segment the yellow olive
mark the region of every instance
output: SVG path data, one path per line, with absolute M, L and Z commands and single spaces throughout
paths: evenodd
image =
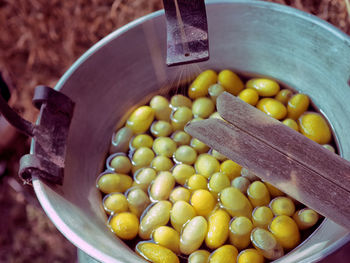
M 249 88 L 256 90 L 260 96 L 267 97 L 271 97 L 276 95 L 280 90 L 279 84 L 276 81 L 268 79 L 262 78 L 253 78 L 255 79 L 251 79 L 246 83 L 246 87 Z
M 188 95 L 191 99 L 195 99 L 197 98 L 207 96 L 209 87 L 217 82 L 218 77 L 216 72 L 212 70 L 206 70 L 199 74 L 194 81 L 193 81 L 188 90 Z
M 131 148 L 136 149 L 140 149 L 138 148 L 144 147 L 151 148 L 153 144 L 153 139 L 150 135 L 146 134 L 139 134 L 132 139 L 131 144 Z
M 199 155 L 195 163 L 195 168 L 197 172 L 198 173 L 208 178 L 213 174 L 216 172 L 219 172 L 220 168 L 220 164 L 217 159 L 212 156 L 209 154 L 204 153 Z
M 275 216 L 282 215 L 292 216 L 294 214 L 295 210 L 295 206 L 293 202 L 290 198 L 281 196 L 273 199 L 270 203 L 270 207 Z
M 245 216 L 249 218 L 251 217 L 252 209 L 252 207 L 249 201 L 245 195 L 240 192 L 241 191 L 233 187 L 227 187 L 221 191 L 219 196 L 221 205 L 232 217 L 241 216 Z
M 310 102 L 310 101 L 307 95 L 300 93 L 299 93 L 295 95 L 288 101 L 287 110 L 287 117 L 292 119 L 296 120 L 308 109 Z
M 188 259 L 188 263 L 207 263 L 208 261 L 209 255 L 210 257 L 210 252 L 209 252 L 206 250 L 197 250 L 189 255 Z
M 149 242 L 139 242 L 136 246 L 136 251 L 143 257 L 147 260 L 154 263 L 165 263 L 163 262 L 172 263 L 178 263 L 180 262 L 176 254 L 169 249 L 160 245 L 154 243 L 147 241 Z
M 252 217 L 252 221 L 255 227 L 259 227 L 262 228 L 267 229 L 269 224 L 270 224 L 274 216 L 270 208 L 266 206 L 258 206 L 253 210 Z
M 160 172 L 153 182 L 152 182 L 149 193 L 150 197 L 153 202 L 161 200 L 167 200 L 169 196 L 175 185 L 175 181 L 171 173 L 166 171 L 164 172 Z
M 196 161 L 197 157 L 197 152 L 191 147 L 187 145 L 182 145 L 177 148 L 174 154 L 174 161 L 178 163 L 182 163 L 186 164 L 191 165 Z
M 185 96 L 180 94 L 177 94 L 172 96 L 170 104 L 171 106 L 171 108 L 176 109 L 180 107 L 183 107 L 192 108 L 192 103 L 191 99 Z
M 137 217 L 133 214 L 129 212 L 123 212 L 115 215 L 110 218 L 109 222 L 108 222 L 111 229 L 119 238 L 126 240 L 130 240 L 136 237 L 138 232 L 139 226 L 139 221 Z
M 288 89 L 283 89 L 279 91 L 275 97 L 275 99 L 279 101 L 283 104 L 285 105 L 287 104 L 289 100 L 293 95 L 292 91 Z
M 195 170 L 191 165 L 183 164 L 179 164 L 175 166 L 172 172 L 175 179 L 178 184 L 185 185 L 186 181 L 194 174 L 195 174 Z
M 207 186 L 208 182 L 207 178 L 199 174 L 194 174 L 187 180 L 186 185 L 186 187 L 190 190 L 192 191 L 200 189 L 204 189 L 207 190 Z
M 257 103 L 259 99 L 259 95 L 257 91 L 254 89 L 249 88 L 242 90 L 238 95 L 239 98 L 245 102 L 253 106 L 255 106 Z
M 150 132 L 151 132 L 153 136 L 158 137 L 165 137 L 169 136 L 172 132 L 172 126 L 169 122 L 161 120 L 157 121 L 152 123 L 154 124 L 151 125 Z
M 221 172 L 226 175 L 227 175 L 230 180 L 232 180 L 237 177 L 240 176 L 241 171 L 242 167 L 233 161 L 231 160 L 225 160 L 225 161 L 221 163 L 220 168 L 220 172 Z
M 266 258 L 270 260 L 274 260 L 279 258 L 283 256 L 284 254 L 283 248 L 281 246 L 276 239 L 274 235 L 265 229 L 259 228 L 257 227 L 252 230 L 251 235 L 251 241 L 253 245 L 257 250 L 260 253 Z
M 180 251 L 179 247 L 180 241 L 180 236 L 178 232 L 172 228 L 168 226 L 161 226 L 157 228 L 156 228 L 152 234 L 152 238 L 155 242 L 155 243 L 167 248 L 171 250 L 175 253 L 178 254 Z
M 189 203 L 191 194 L 189 190 L 183 187 L 175 187 L 170 194 L 169 199 L 172 203 L 174 203 L 181 200 Z
M 274 99 L 270 98 L 264 98 L 260 100 L 259 101 L 256 107 L 268 115 L 278 120 L 280 120 L 284 118 L 287 114 L 287 110 L 285 106 L 280 102 Z
M 240 216 L 233 219 L 230 225 L 229 231 L 229 235 L 230 243 L 240 250 L 244 249 L 248 247 L 250 243 L 250 235 L 253 228 L 253 224 L 249 218 L 242 216 Z
M 264 263 L 264 259 L 263 255 L 259 253 L 256 249 L 252 248 L 248 249 L 246 249 L 240 252 L 237 259 L 237 263 Z
M 148 196 L 142 189 L 138 188 L 131 188 L 127 193 L 127 199 L 129 210 L 138 217 L 140 217 L 143 212 L 148 206 L 150 204 L 150 200 Z
M 320 144 L 326 144 L 330 142 L 332 137 L 330 129 L 325 119 L 323 118 L 321 114 L 312 112 L 307 112 L 301 116 L 298 120 L 299 128 L 302 134 L 309 138 L 310 139 Z
M 207 232 L 207 222 L 205 218 L 201 216 L 195 216 L 185 225 L 181 233 L 180 242 L 180 250 L 183 254 L 188 255 L 192 253 L 199 248 L 202 244 L 206 236 Z
M 150 107 L 155 111 L 155 115 L 156 119 L 165 121 L 169 121 L 170 119 L 171 109 L 169 105 L 169 102 L 165 97 L 158 95 L 152 98 L 150 102 Z
M 106 194 L 112 193 L 115 192 L 119 192 L 123 193 L 124 192 L 129 188 L 131 187 L 133 181 L 131 177 L 127 175 L 123 174 L 115 173 L 106 173 L 100 175 L 97 180 L 97 188 L 102 192 Z
M 300 241 L 300 235 L 298 227 L 294 220 L 288 216 L 284 215 L 281 215 L 274 218 L 269 227 L 271 233 L 275 236 L 277 240 L 281 245 L 284 249 L 291 249 L 297 246 Z
M 198 154 L 207 153 L 209 150 L 210 149 L 209 146 L 208 146 L 199 140 L 195 138 L 192 138 L 190 142 L 190 146 L 194 149 L 195 149 Z
M 155 111 L 151 107 L 147 106 L 142 106 L 138 108 L 130 115 L 130 116 L 127 121 L 126 126 L 130 128 L 135 134 L 143 133 L 147 131 L 154 119 Z
M 299 129 L 298 125 L 296 121 L 290 118 L 286 118 L 288 119 L 283 120 L 282 123 L 296 131 L 299 131 Z
M 209 87 L 208 92 L 214 104 L 216 104 L 216 100 L 219 95 L 226 90 L 219 84 L 214 84 Z
M 183 131 L 179 130 L 177 131 L 175 131 L 171 136 L 172 140 L 176 142 L 177 146 L 184 145 L 189 145 L 191 140 L 191 136 L 187 133 Z
M 170 212 L 170 220 L 171 224 L 174 228 L 174 229 L 180 233 L 182 229 L 183 226 L 194 217 L 196 216 L 196 213 L 193 207 L 188 203 L 180 200 L 175 202 Z
M 218 82 L 225 90 L 226 91 L 236 96 L 238 95 L 240 91 L 244 89 L 244 85 L 238 75 L 231 71 L 226 69 L 227 70 L 222 70 L 218 75 Z
M 129 143 L 133 135 L 133 131 L 129 128 L 127 127 L 123 127 L 116 132 L 113 137 L 112 140 L 110 148 L 110 153 L 122 152 L 126 153 L 129 149 Z
M 116 213 L 127 212 L 128 210 L 128 205 L 126 197 L 123 194 L 119 193 L 113 193 L 106 195 L 103 199 L 103 206 L 105 210 L 108 214 L 112 213 Z
M 313 210 L 308 208 L 305 208 L 298 211 L 294 214 L 293 218 L 298 226 L 300 230 L 303 230 L 311 227 L 315 225 L 317 222 L 319 218 L 319 217 L 318 213 Z
M 216 196 L 217 196 L 219 192 L 225 188 L 230 186 L 231 183 L 230 182 L 229 178 L 224 174 L 220 172 L 217 172 L 212 175 L 209 180 L 208 187 L 209 191 L 213 193 L 215 197 Z
M 174 130 L 183 130 L 183 129 L 187 122 L 189 122 L 192 118 L 192 112 L 190 108 L 184 107 L 178 107 L 171 115 L 171 123 L 173 127 Z
M 208 231 L 205 239 L 205 243 L 207 247 L 211 249 L 215 249 L 223 245 L 226 241 L 228 237 L 229 233 L 229 227 L 230 217 L 226 211 L 222 209 L 218 209 L 211 214 L 208 221 Z
M 153 151 L 150 149 L 146 147 L 141 147 L 134 152 L 132 159 L 133 165 L 140 168 L 149 166 L 155 156 Z
M 165 156 L 159 155 L 161 156 L 156 156 L 152 161 L 150 165 L 154 169 L 158 172 L 163 171 L 170 171 L 174 164 L 173 164 L 172 160 Z
M 270 201 L 270 195 L 268 190 L 264 183 L 260 181 L 256 181 L 251 184 L 250 185 L 247 191 L 247 194 L 250 201 L 254 207 L 268 205 Z
M 193 102 L 192 109 L 193 116 L 196 117 L 206 118 L 208 117 L 214 112 L 215 106 L 211 99 L 210 99 L 206 97 L 200 97 L 202 98 L 198 98 Z
M 117 173 L 128 174 L 131 170 L 132 165 L 128 157 L 126 156 L 117 154 L 116 156 L 111 159 L 109 166 Z
M 213 252 L 212 253 L 209 258 L 209 263 L 236 263 L 236 259 L 238 255 L 238 249 L 231 245 L 225 245 L 218 248 Z
M 143 239 L 149 239 L 153 230 L 160 226 L 166 225 L 168 223 L 170 215 L 170 212 L 172 205 L 169 201 L 166 201 L 162 200 L 152 205 L 151 204 L 149 208 L 146 208 L 146 212 L 141 219 L 139 230 L 139 236 Z
M 213 196 L 209 191 L 203 189 L 199 189 L 199 190 L 194 191 L 191 197 L 190 202 L 196 212 L 197 215 L 202 216 L 208 216 L 214 208 L 216 204 L 216 201 Z

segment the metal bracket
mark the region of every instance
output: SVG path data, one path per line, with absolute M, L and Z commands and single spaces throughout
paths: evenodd
M 66 145 L 70 125 L 74 109 L 74 102 L 67 96 L 53 89 L 46 86 L 38 86 L 35 91 L 33 103 L 40 111 L 39 117 L 36 125 L 33 124 L 23 119 L 7 105 L 6 101 L 0 96 L 0 110 L 8 122 L 27 135 L 33 137 L 32 153 L 23 156 L 20 162 L 19 177 L 26 183 L 31 183 L 33 174 L 52 183 L 62 185 L 63 181 L 63 175 Z
M 208 30 L 205 4 L 204 0 L 163 0 L 167 24 L 167 60 L 166 62 L 168 66 L 180 65 L 208 60 L 209 56 Z

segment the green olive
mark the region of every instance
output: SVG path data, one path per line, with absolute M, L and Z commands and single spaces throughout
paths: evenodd
M 187 145 L 183 145 L 179 147 L 178 147 L 174 154 L 174 158 L 175 162 L 180 163 L 189 164 L 189 165 L 193 164 L 196 160 L 197 156 L 197 152 L 191 147 Z
M 124 155 L 116 154 L 111 160 L 109 166 L 117 173 L 128 174 L 131 170 L 132 165 L 128 157 Z
M 171 138 L 167 137 L 160 137 L 156 139 L 155 139 L 153 143 L 153 147 L 152 148 L 156 155 L 160 155 L 168 157 L 172 157 L 173 153 L 175 152 L 177 147 L 176 142 L 174 142 Z
M 144 167 L 149 166 L 155 156 L 153 151 L 150 149 L 146 147 L 142 147 L 138 149 L 137 149 L 133 155 L 132 160 L 134 166 L 139 167 Z
M 112 139 L 112 142 L 110 148 L 110 153 L 123 152 L 127 152 L 129 148 L 129 143 L 133 135 L 133 131 L 129 128 L 127 127 L 123 127 L 116 132 Z
M 169 121 L 170 119 L 171 109 L 169 103 L 169 102 L 165 97 L 158 95 L 156 96 L 154 96 L 150 102 L 150 107 L 155 110 L 155 115 L 156 119 L 160 120 Z
M 187 133 L 183 131 L 179 130 L 177 131 L 175 131 L 171 136 L 172 139 L 176 142 L 178 146 L 183 145 L 189 145 L 191 140 L 191 136 Z
M 97 179 L 97 188 L 104 193 L 107 194 L 114 192 L 124 192 L 129 188 L 131 187 L 133 181 L 131 177 L 127 175 L 123 174 L 113 173 L 104 173 L 106 174 L 101 174 Z
M 146 134 L 139 134 L 132 139 L 130 147 L 134 149 L 140 149 L 138 148 L 144 147 L 151 148 L 153 144 L 153 139 L 150 135 Z
M 197 99 L 193 102 L 192 108 L 192 112 L 195 118 L 196 117 L 206 118 L 208 117 L 214 112 L 215 106 L 212 100 L 206 97 L 202 97 Z
M 169 122 L 161 120 L 159 121 L 157 121 L 152 124 L 150 130 L 153 136 L 158 137 L 165 137 L 169 136 L 172 132 L 172 126 Z
M 186 107 L 190 108 L 192 107 L 192 103 L 191 99 L 187 97 L 180 94 L 175 94 L 177 95 L 172 96 L 170 104 L 173 109 L 176 109 L 180 107 Z
M 192 112 L 190 108 L 181 106 L 183 107 L 180 107 L 173 112 L 171 116 L 171 123 L 173 127 L 174 130 L 183 130 L 184 126 L 192 119 Z

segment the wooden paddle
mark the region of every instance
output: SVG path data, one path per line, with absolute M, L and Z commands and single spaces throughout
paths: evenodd
M 217 98 L 217 108 L 220 115 L 225 121 L 218 119 L 210 119 L 189 123 L 185 128 L 186 132 L 254 173 L 262 179 L 270 183 L 297 200 L 321 214 L 350 230 L 350 163 L 344 159 L 278 121 L 232 95 L 225 92 Z

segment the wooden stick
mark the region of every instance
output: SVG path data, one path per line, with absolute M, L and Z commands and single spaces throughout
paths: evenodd
M 222 94 L 218 100 L 218 110 L 228 122 L 216 119 L 211 119 L 190 123 L 185 128 L 186 132 L 197 138 L 234 161 L 250 170 L 264 180 L 277 187 L 292 197 L 308 206 L 324 216 L 345 227 L 350 230 L 350 205 L 349 168 L 349 162 L 327 150 L 298 133 L 294 134 L 294 131 L 251 106 L 228 94 Z M 332 172 L 329 176 L 322 169 L 330 164 Z M 341 182 L 339 181 L 342 176 L 345 176 Z M 338 166 L 333 166 L 334 160 Z M 343 171 L 344 167 L 348 170 Z
M 258 138 L 274 148 L 282 152 L 313 170 L 317 173 L 338 185 L 350 191 L 350 162 L 346 161 L 338 155 L 326 149 L 320 145 L 301 134 L 283 124 L 279 121 L 268 116 L 266 114 L 225 91 L 217 100 L 217 107 L 220 114 L 224 119 L 248 133 Z

